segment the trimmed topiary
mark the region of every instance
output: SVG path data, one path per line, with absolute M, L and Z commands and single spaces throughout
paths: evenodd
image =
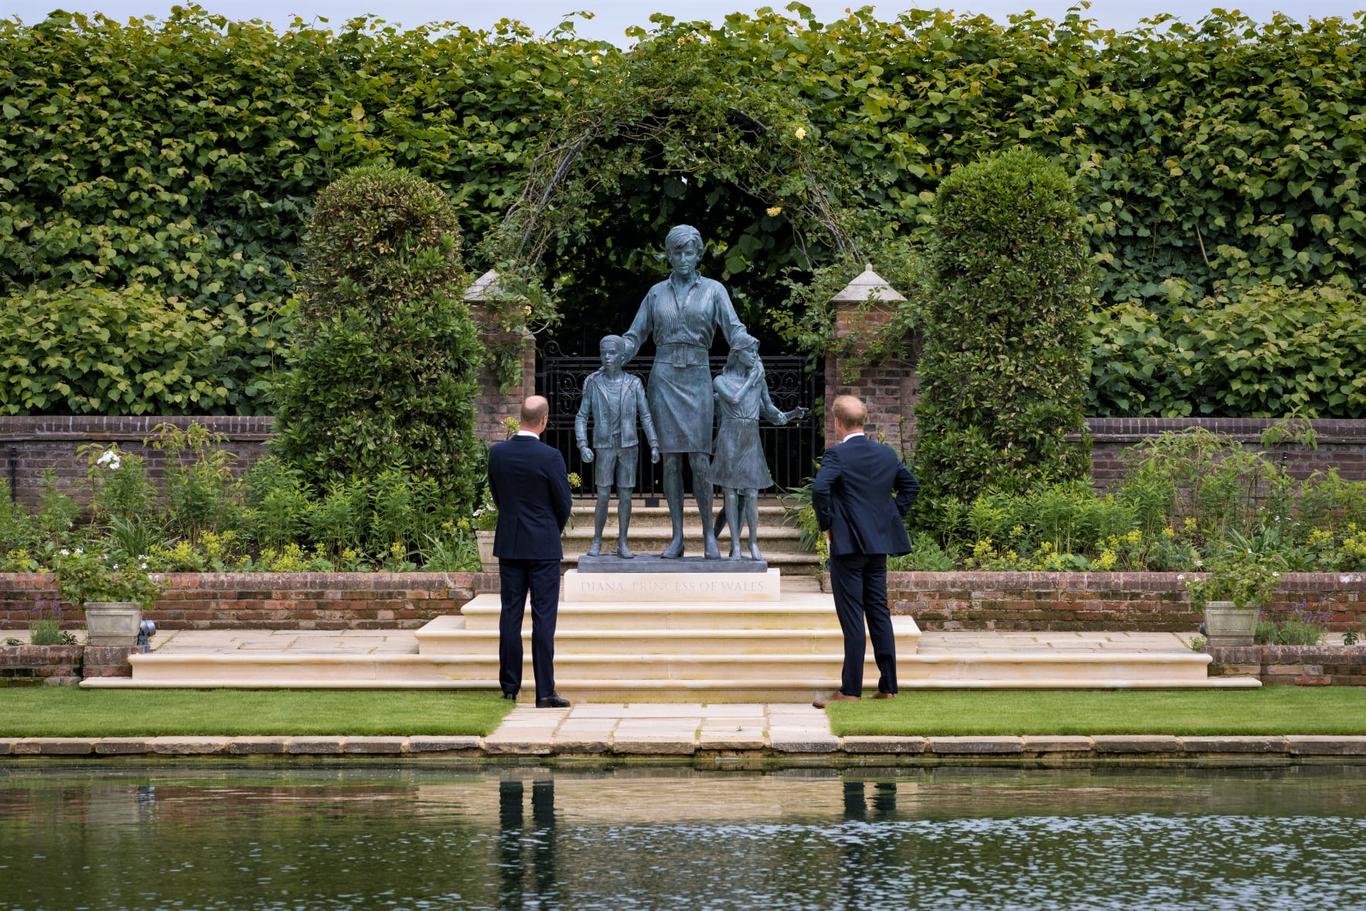
M 931 269 L 937 286 L 924 318 L 924 347 L 920 368 L 922 399 L 917 408 L 919 439 L 915 461 L 930 498 L 954 497 L 969 501 L 988 488 L 1011 492 L 1084 476 L 1090 464 L 1086 444 L 1067 441 L 1067 435 L 1084 432 L 1084 403 L 1089 370 L 1086 318 L 1093 295 L 1093 277 L 1071 183 L 1061 168 L 1033 152 L 1015 151 L 983 159 L 954 172 L 941 183 L 936 202 L 937 228 L 931 251 Z
M 304 244 L 303 299 L 290 373 L 277 389 L 278 452 L 314 485 L 345 479 L 370 479 L 396 467 L 437 483 L 443 508 L 466 513 L 473 508 L 483 452 L 474 432 L 477 371 L 485 356 L 463 295 L 468 280 L 460 262 L 457 220 L 451 203 L 439 188 L 404 170 L 365 168 L 350 172 L 320 193 Z

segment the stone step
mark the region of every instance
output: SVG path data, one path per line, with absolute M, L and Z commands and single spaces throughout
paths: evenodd
M 633 547 L 637 541 L 656 541 L 667 543 L 673 535 L 669 525 L 639 526 L 633 519 L 628 532 Z M 761 526 L 759 534 L 760 547 L 778 542 L 800 542 L 801 531 L 795 527 L 781 526 Z M 572 541 L 591 541 L 594 530 L 591 518 L 566 529 L 561 536 L 567 548 Z M 684 534 L 685 544 L 699 546 L 703 538 L 700 529 L 694 526 L 685 526 Z M 604 528 L 604 540 L 610 539 L 614 542 L 620 530 L 613 520 Z M 728 542 L 731 536 L 724 530 L 720 539 Z M 747 540 L 746 534 L 742 533 L 742 540 Z
M 780 601 L 738 602 L 676 601 L 607 603 L 562 601 L 558 606 L 557 631 L 592 630 L 615 630 L 619 631 L 739 629 L 839 630 L 832 596 L 821 592 L 785 592 Z M 500 595 L 480 594 L 463 606 L 461 615 L 468 630 L 496 630 L 501 607 Z
M 593 655 L 663 655 L 676 654 L 807 655 L 841 653 L 844 637 L 836 624 L 826 629 L 668 629 L 642 630 L 632 629 L 566 630 L 557 626 L 555 641 L 556 656 Z M 434 619 L 417 632 L 419 653 L 424 655 L 482 657 L 497 653 L 499 636 L 497 629 L 466 629 L 462 617 L 451 616 Z M 920 632 L 910 617 L 897 619 L 894 630 L 898 655 L 908 655 L 916 653 Z M 531 624 L 524 622 L 522 637 L 528 643 L 531 637 Z
M 785 574 L 816 576 L 820 574 L 821 568 L 818 557 L 814 553 L 773 551 L 765 548 L 761 541 L 762 554 L 766 563 L 782 568 Z M 659 546 L 649 547 L 650 542 L 640 542 L 633 533 L 629 544 L 637 555 L 658 555 L 663 550 L 663 542 L 659 542 Z M 567 547 L 561 564 L 564 569 L 575 569 L 583 553 L 572 553 Z M 686 544 L 685 556 L 700 556 L 703 552 L 701 539 L 694 544 Z M 615 553 L 615 539 L 604 539 L 604 553 Z M 729 554 L 728 541 L 723 537 L 720 545 L 722 554 Z M 583 541 L 582 550 L 587 551 L 588 541 Z
M 802 701 L 836 686 L 843 657 L 837 654 L 776 656 L 675 654 L 671 655 L 556 655 L 557 687 L 567 698 L 594 701 L 688 700 L 707 701 Z M 301 654 L 296 652 L 204 653 L 133 654 L 133 678 L 89 678 L 82 686 L 310 688 L 497 688 L 497 655 L 461 659 L 422 655 Z M 1257 687 L 1256 678 L 1204 677 L 1208 656 L 1176 653 L 1022 654 L 1017 651 L 967 653 L 956 655 L 909 655 L 898 658 L 899 685 L 904 689 L 987 689 Z M 876 686 L 876 673 L 870 657 L 864 686 Z M 531 681 L 529 659 L 523 680 Z

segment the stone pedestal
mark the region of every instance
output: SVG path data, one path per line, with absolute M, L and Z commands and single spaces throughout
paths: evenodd
M 570 570 L 565 573 L 562 585 L 563 600 L 568 603 L 607 602 L 613 603 L 760 602 L 777 602 L 781 596 L 780 570 L 767 569 L 759 572 L 591 572 Z

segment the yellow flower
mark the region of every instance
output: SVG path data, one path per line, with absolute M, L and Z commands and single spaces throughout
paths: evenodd
M 595 65 L 601 64 L 602 58 L 598 55 L 591 55 L 591 62 Z
M 799 126 L 794 133 L 795 137 L 799 140 L 804 140 L 807 134 L 807 132 L 804 127 Z
M 779 206 L 769 207 L 766 211 L 767 215 L 771 217 L 776 217 L 782 212 L 782 208 Z

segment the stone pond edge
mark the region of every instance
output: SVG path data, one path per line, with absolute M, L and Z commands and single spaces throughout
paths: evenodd
M 1341 762 L 1366 763 L 1366 736 L 1312 735 L 1197 736 L 1145 735 L 909 736 L 818 736 L 757 738 L 749 736 L 730 741 L 711 736 L 702 742 L 593 738 L 593 742 L 514 741 L 496 737 L 419 735 L 403 736 L 236 736 L 0 738 L 0 761 L 45 757 L 313 756 L 318 757 L 447 755 L 474 758 L 503 758 L 561 756 L 674 757 L 737 754 L 777 757 L 798 755 L 836 760 L 881 757 L 927 762 L 985 759 L 1004 760 L 1099 760 L 1140 758 L 1190 760 L 1274 757 L 1290 761 L 1330 759 Z

